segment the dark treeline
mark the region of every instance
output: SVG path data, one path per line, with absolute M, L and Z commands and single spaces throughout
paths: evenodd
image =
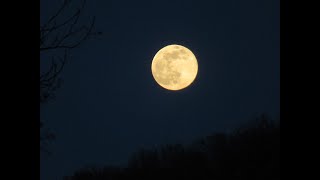
M 160 180 L 171 179 L 181 179 L 186 180 L 190 179 L 197 180 L 221 179 L 249 180 L 253 179 L 258 180 L 271 180 L 280 179 L 280 121 L 273 121 L 263 115 L 244 127 L 236 129 L 231 133 L 217 133 L 197 140 L 189 145 L 174 144 L 170 145 L 165 145 L 159 148 L 149 149 L 143 149 L 134 154 L 128 162 L 128 166 L 124 168 L 116 167 L 94 168 L 87 168 L 79 170 L 71 176 L 65 178 L 65 180 L 113 180 L 136 179 Z

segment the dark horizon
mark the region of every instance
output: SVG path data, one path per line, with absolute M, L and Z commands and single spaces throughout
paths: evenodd
M 215 133 L 198 139 L 190 144 L 166 144 L 156 147 L 141 149 L 133 154 L 128 160 L 128 164 L 124 167 L 114 166 L 105 166 L 99 167 L 95 166 L 80 168 L 71 175 L 65 176 L 65 180 L 103 180 L 113 179 L 111 180 L 146 179 L 161 180 L 165 179 L 170 180 L 182 179 L 187 180 L 199 180 L 222 179 L 254 180 L 259 179 L 264 180 L 280 180 L 280 121 L 274 121 L 270 119 L 265 115 L 260 115 L 256 120 L 236 129 L 230 133 Z
M 53 152 L 51 156 L 41 155 L 41 179 L 49 180 L 58 179 L 88 165 L 124 165 L 132 153 L 143 147 L 147 148 L 157 145 L 175 143 L 189 143 L 196 139 L 215 132 L 229 132 L 265 112 L 273 119 L 277 119 L 280 113 L 280 2 L 264 0 L 260 1 L 249 0 L 241 1 L 230 0 L 220 1 L 175 1 L 144 1 L 135 2 L 120 1 L 86 2 L 83 13 L 79 19 L 79 24 L 87 24 L 95 16 L 95 30 L 103 33 L 89 39 L 72 51 L 61 75 L 63 82 L 56 91 L 54 99 L 41 105 L 40 114 L 45 126 L 55 134 L 56 138 L 48 147 Z M 154 80 L 151 73 L 151 61 L 156 52 L 163 47 L 170 44 L 180 44 L 189 48 L 197 57 L 199 69 L 196 79 L 190 86 L 180 91 L 169 91 L 159 86 Z M 45 0 L 41 0 L 40 23 L 44 22 L 61 4 Z M 56 53 L 41 54 L 41 72 L 46 70 L 51 55 Z M 68 8 L 67 14 L 78 7 L 79 3 L 74 3 Z

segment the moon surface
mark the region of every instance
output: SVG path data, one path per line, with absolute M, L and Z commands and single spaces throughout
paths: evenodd
M 198 63 L 196 58 L 192 51 L 185 47 L 180 45 L 172 44 L 174 45 L 169 45 L 164 47 L 157 52 L 153 59 L 151 67 L 153 77 L 158 84 L 162 87 L 169 90 L 180 90 L 187 87 L 195 80 L 198 70 Z

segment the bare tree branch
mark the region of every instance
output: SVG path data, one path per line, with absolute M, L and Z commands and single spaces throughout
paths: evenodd
M 72 49 L 76 48 L 86 40 L 87 40 L 89 36 L 97 34 L 92 32 L 94 27 L 95 19 L 94 17 L 89 24 L 81 25 L 79 27 L 79 20 L 85 6 L 86 0 L 83 0 L 79 8 L 73 13 L 69 16 L 65 17 L 64 13 L 71 4 L 71 0 L 65 0 L 63 4 L 59 8 L 43 25 L 40 25 L 40 53 L 47 53 L 50 51 L 54 51 L 54 54 L 51 58 L 51 63 L 47 71 L 40 75 L 40 104 L 46 102 L 50 99 L 54 97 L 55 91 L 59 87 L 61 83 L 61 79 L 59 77 L 67 61 L 68 54 Z M 40 136 L 40 150 L 43 152 L 50 153 L 47 149 L 48 142 L 54 139 L 54 135 L 50 133 L 48 129 L 43 129 L 43 122 L 40 122 L 40 129 L 42 130 Z M 63 19 L 65 20 L 58 20 Z
M 93 35 L 96 33 L 92 33 L 95 21 L 95 19 L 94 17 L 89 27 L 87 26 L 82 26 L 79 28 L 75 30 L 73 30 L 73 28 L 74 24 L 71 24 L 69 31 L 69 32 L 60 37 L 58 35 L 50 45 L 46 46 L 42 45 L 44 44 L 43 42 L 41 47 L 40 45 L 40 51 L 44 51 L 56 49 L 72 49 L 77 47 L 91 35 Z M 83 37 L 76 41 L 77 42 L 70 43 L 66 43 L 66 41 L 72 38 L 77 34 L 80 34 L 83 33 Z M 40 38 L 40 39 L 44 40 L 41 38 Z
M 60 17 L 63 17 L 63 14 L 66 10 L 67 6 L 71 4 L 71 0 L 66 0 L 60 7 L 49 19 L 44 25 L 40 26 L 40 53 L 45 53 L 50 50 L 55 51 L 62 51 L 64 57 L 53 56 L 51 64 L 49 70 L 40 76 L 40 102 L 46 102 L 52 95 L 54 90 L 59 86 L 58 77 L 64 67 L 67 60 L 67 55 L 69 51 L 77 47 L 85 41 L 91 35 L 96 35 L 92 31 L 94 27 L 95 19 L 94 17 L 89 25 L 84 25 L 77 27 L 79 23 L 80 16 L 85 6 L 86 0 L 83 0 L 80 7 L 72 14 L 59 23 L 57 23 Z M 58 59 L 61 61 L 56 61 Z

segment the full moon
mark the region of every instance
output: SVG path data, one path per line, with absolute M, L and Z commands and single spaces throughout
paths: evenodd
M 158 84 L 162 87 L 169 90 L 180 90 L 187 87 L 195 80 L 198 70 L 198 63 L 196 58 L 194 54 L 187 48 L 183 46 L 174 44 L 170 45 L 164 47 L 157 52 L 152 61 L 151 69 L 153 77 Z

